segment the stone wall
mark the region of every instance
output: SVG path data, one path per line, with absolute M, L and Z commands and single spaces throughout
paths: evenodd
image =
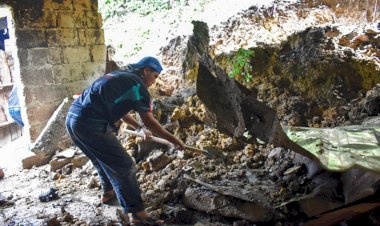
M 53 113 L 65 97 L 81 92 L 88 84 L 104 72 L 105 68 L 106 50 L 104 43 L 104 35 L 101 16 L 98 12 L 98 5 L 97 0 L 20 0 L 16 1 L 6 0 L 3 6 L 10 7 L 14 14 L 16 43 L 18 56 L 21 81 L 24 85 L 24 89 L 26 112 L 30 126 L 30 135 L 32 142 L 36 139 Z

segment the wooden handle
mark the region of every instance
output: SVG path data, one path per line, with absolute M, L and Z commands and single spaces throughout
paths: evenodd
M 195 151 L 194 152 L 203 154 L 206 152 L 203 150 L 192 146 L 186 145 L 184 145 L 184 148 L 191 151 Z
M 149 140 L 159 143 L 164 144 L 169 146 L 173 146 L 174 145 L 170 142 L 162 138 L 157 137 L 153 136 L 148 139 Z M 184 148 L 188 150 L 196 152 L 202 154 L 207 153 L 203 150 L 192 146 L 186 145 L 184 145 Z M 132 130 L 126 129 L 125 132 L 131 135 L 138 136 L 138 137 L 142 137 L 144 136 L 143 134 Z
M 152 136 L 147 139 L 158 143 L 164 144 L 170 146 L 172 146 L 172 143 L 162 138 L 157 137 L 153 136 Z M 143 134 L 132 130 L 126 129 L 125 132 L 131 135 L 137 136 L 140 137 L 144 137 L 144 135 Z

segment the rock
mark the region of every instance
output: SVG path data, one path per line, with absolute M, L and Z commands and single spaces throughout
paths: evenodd
M 342 176 L 343 190 L 345 199 L 345 203 L 351 203 L 355 201 L 359 200 L 374 194 L 378 190 L 376 186 L 380 181 L 380 175 L 360 169 L 352 169 L 343 173 Z
M 5 196 L 0 193 L 0 206 L 2 206 L 5 202 L 6 204 L 7 198 Z
M 340 38 L 338 44 L 344 46 L 349 46 L 350 44 L 350 39 L 349 39 L 345 36 L 344 36 Z
M 93 176 L 92 176 L 88 182 L 87 184 L 87 188 L 91 189 L 93 188 L 100 187 L 98 181 L 97 177 Z
M 300 165 L 296 166 L 294 166 L 290 168 L 289 168 L 282 174 L 287 175 L 292 174 L 297 172 L 303 167 Z
M 65 150 L 61 152 L 59 152 L 59 153 L 55 155 L 55 157 L 60 158 L 71 158 L 75 156 L 73 155 L 75 155 L 77 151 L 73 149 L 70 148 Z
M 50 159 L 54 156 L 56 150 L 61 150 L 66 148 L 73 144 L 73 143 L 66 129 L 65 122 L 66 114 L 68 109 L 71 105 L 71 100 L 69 101 L 66 97 L 62 102 L 49 120 L 49 123 L 45 127 L 42 134 L 40 134 L 31 150 L 33 152 L 40 157 L 41 157 L 38 162 L 34 162 L 35 165 L 38 166 L 48 163 Z
M 185 205 L 191 208 L 210 213 L 223 216 L 228 217 L 238 218 L 255 222 L 263 222 L 271 220 L 273 214 L 272 209 L 261 204 L 244 201 L 236 198 L 226 196 L 213 192 L 207 191 L 197 188 L 187 188 L 183 200 Z
M 245 146 L 243 151 L 244 153 L 244 155 L 249 156 L 253 156 L 254 152 L 254 148 L 252 144 L 249 144 Z
M 58 180 L 59 179 L 61 175 L 58 173 L 54 172 L 52 173 L 50 178 L 53 180 Z
M 3 170 L 4 169 L 0 168 L 0 179 L 3 179 L 4 175 L 5 175 Z
M 89 158 L 83 154 L 82 154 L 78 156 L 76 156 L 72 159 L 72 163 L 74 167 L 81 168 L 89 161 Z
M 62 173 L 63 175 L 67 175 L 71 174 L 73 168 L 73 164 L 72 163 L 65 165 L 62 169 Z
M 142 165 L 143 170 L 144 168 L 144 171 L 151 171 L 149 162 L 143 162 Z
M 303 199 L 299 201 L 299 202 L 301 209 L 302 213 L 303 212 L 309 217 L 315 216 L 327 211 L 331 210 L 343 205 L 343 203 L 337 201 L 326 199 L 319 197 L 315 197 L 313 198 Z
M 28 157 L 22 160 L 22 165 L 24 169 L 30 169 L 34 166 L 40 166 L 47 163 L 51 157 L 49 155 L 45 155 L 45 153 L 41 152 L 40 152 L 36 154 Z
M 273 149 L 269 152 L 268 157 L 269 158 L 273 158 L 273 157 L 278 155 L 284 150 L 280 147 L 277 147 Z
M 367 29 L 365 32 L 365 34 L 370 35 L 376 35 L 380 33 L 380 32 L 376 31 L 372 29 Z
M 368 98 L 364 103 L 364 108 L 368 115 L 369 116 L 376 116 L 380 114 L 380 96 L 379 96 L 375 98 Z
M 150 166 L 150 170 L 155 171 L 161 169 L 171 162 L 172 160 L 169 156 L 165 154 L 161 151 L 157 151 L 151 156 L 146 160 L 148 161 Z
M 71 162 L 72 159 L 66 158 L 62 158 L 64 159 L 55 159 L 51 160 L 49 164 L 50 164 L 50 170 L 51 172 L 55 172 L 56 170 L 60 169 Z

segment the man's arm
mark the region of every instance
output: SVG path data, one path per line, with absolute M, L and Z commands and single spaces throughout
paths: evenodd
M 142 125 L 141 125 L 128 113 L 126 114 L 122 117 L 122 121 L 130 125 L 135 129 L 138 129 L 144 126 Z
M 142 120 L 145 126 L 154 134 L 160 137 L 165 139 L 174 144 L 177 148 L 184 149 L 184 143 L 161 126 L 159 122 L 155 119 L 152 113 L 153 112 L 139 112 L 140 117 Z

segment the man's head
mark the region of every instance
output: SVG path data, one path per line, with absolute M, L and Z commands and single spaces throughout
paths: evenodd
M 130 64 L 129 67 L 131 69 L 140 71 L 140 73 L 139 73 L 142 77 L 146 85 L 149 87 L 154 84 L 155 80 L 161 72 L 163 69 L 160 63 L 156 58 L 152 57 L 148 56 L 150 57 L 145 57 L 143 58 L 138 62 L 134 64 Z

